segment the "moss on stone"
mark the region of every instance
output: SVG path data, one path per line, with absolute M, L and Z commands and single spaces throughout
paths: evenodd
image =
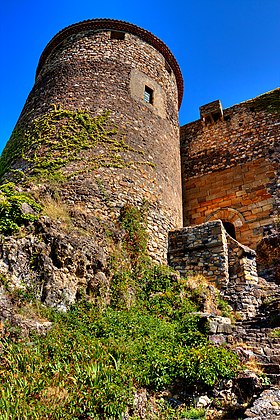
M 267 111 L 265 112 L 280 114 L 280 89 L 276 89 L 272 91 L 264 94 L 254 99 L 254 106 L 256 110 L 261 111 Z

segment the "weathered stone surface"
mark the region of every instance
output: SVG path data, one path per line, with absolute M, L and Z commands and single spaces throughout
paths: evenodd
M 104 303 L 108 302 L 109 281 L 107 277 L 107 265 L 108 245 L 101 226 L 95 225 L 95 237 L 84 235 L 73 226 L 71 231 L 63 229 L 60 223 L 52 221 L 46 217 L 37 222 L 35 231 L 22 238 L 8 237 L 0 244 L 0 274 L 5 278 L 10 289 L 30 289 L 43 303 L 61 310 L 66 310 L 67 306 L 77 300 L 83 293 L 95 299 L 99 296 Z
M 261 240 L 257 246 L 257 258 L 258 272 L 261 277 L 263 277 L 280 285 L 280 234 L 278 230 L 279 226 L 278 225 L 275 229 L 271 229 L 267 232 L 265 232 L 265 237 Z
M 229 318 L 223 317 L 215 317 L 208 320 L 209 328 L 209 332 L 213 334 L 220 334 L 218 333 L 225 334 L 230 334 L 232 331 L 231 321 Z
M 169 264 L 183 275 L 188 275 L 188 273 L 201 274 L 210 282 L 215 283 L 231 306 L 238 313 L 241 318 L 249 318 L 255 316 L 257 309 L 261 304 L 263 295 L 262 290 L 259 286 L 259 282 L 256 264 L 256 255 L 255 251 L 239 243 L 227 234 L 220 219 L 195 226 L 169 232 L 169 245 L 168 258 Z
M 280 388 L 271 388 L 262 392 L 258 399 L 255 400 L 253 406 L 245 411 L 245 415 L 247 416 L 245 420 L 260 420 L 267 419 L 276 420 L 280 418 Z
M 52 322 L 44 319 L 38 318 L 37 314 L 33 310 L 29 305 L 25 305 L 25 315 L 21 307 L 21 313 L 19 313 L 19 308 L 15 305 L 14 298 L 11 292 L 5 291 L 5 287 L 1 286 L 0 291 L 0 336 L 3 334 L 7 334 L 6 327 L 7 324 L 10 329 L 14 327 L 19 328 L 22 336 L 27 336 L 31 331 L 35 331 L 39 334 L 43 334 L 47 332 L 52 326 Z M 12 334 L 9 331 L 8 334 Z M 8 321 L 8 324 L 5 323 Z
M 148 224 L 150 237 L 149 246 L 150 255 L 162 262 L 166 262 L 167 232 L 171 229 L 182 225 L 182 204 L 178 112 L 178 90 L 181 101 L 182 91 L 182 77 L 177 62 L 166 46 L 153 35 L 144 30 L 126 22 L 97 19 L 67 27 L 49 43 L 41 58 L 37 73 L 35 84 L 27 100 L 16 127 L 28 126 L 32 121 L 53 109 L 53 103 L 71 112 L 80 109 L 88 111 L 91 116 L 99 115 L 109 109 L 111 123 L 118 128 L 120 136 L 127 146 L 125 154 L 116 147 L 114 156 L 116 160 L 115 164 L 107 164 L 100 168 L 88 170 L 87 164 L 88 158 L 94 154 L 101 159 L 106 153 L 106 149 L 91 148 L 80 154 L 78 159 L 64 167 L 64 175 L 78 174 L 61 185 L 62 199 L 74 208 L 84 205 L 88 211 L 106 221 L 118 217 L 121 208 L 127 203 L 139 206 L 146 202 L 150 202 Z M 111 27 L 121 27 L 121 31 L 125 32 L 124 39 L 111 39 Z M 32 158 L 26 164 L 21 160 L 13 162 L 13 167 L 24 171 L 32 166 Z M 152 104 L 143 99 L 146 86 L 153 90 Z M 126 165 L 117 165 L 119 155 Z M 26 155 L 32 155 L 32 148 Z M 57 38 L 62 39 L 57 46 Z

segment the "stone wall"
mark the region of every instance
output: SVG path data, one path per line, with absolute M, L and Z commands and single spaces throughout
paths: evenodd
M 236 239 L 240 242 L 255 249 L 258 243 L 263 236 L 263 231 L 271 227 L 275 216 L 279 211 L 279 198 L 277 186 L 279 179 L 279 100 L 280 88 L 259 97 L 224 110 L 221 109 L 220 102 L 216 101 L 201 108 L 201 119 L 181 127 L 181 147 L 183 182 L 184 226 L 203 223 L 209 220 L 221 219 L 234 225 L 236 233 Z
M 183 276 L 202 274 L 209 282 L 214 283 L 221 290 L 222 294 L 236 312 L 244 319 L 253 317 L 261 303 L 261 295 L 258 286 L 258 278 L 256 264 L 256 254 L 254 250 L 244 246 L 233 239 L 227 234 L 220 219 L 192 227 L 188 227 L 170 232 L 169 237 L 169 246 L 168 259 L 170 266 L 179 271 Z
M 150 235 L 149 251 L 157 260 L 165 261 L 166 255 L 168 230 L 182 225 L 182 204 L 178 114 L 178 100 L 182 95 L 182 77 L 178 66 L 172 54 L 164 44 L 153 35 L 142 29 L 128 23 L 110 20 L 93 20 L 71 26 L 62 31 L 48 44 L 41 58 L 35 83 L 22 112 L 17 127 L 27 126 L 35 119 L 49 112 L 55 104 L 66 110 L 74 111 L 80 109 L 88 111 L 91 116 L 101 115 L 106 110 L 110 110 L 110 122 L 118 128 L 119 133 L 126 145 L 126 152 L 118 151 L 126 165 L 108 165 L 89 171 L 86 163 L 90 154 L 102 155 L 106 154 L 106 148 L 91 150 L 80 155 L 79 159 L 67 166 L 64 171 L 70 180 L 61 187 L 62 198 L 69 206 L 82 207 L 85 213 L 106 220 L 117 219 L 121 207 L 128 203 L 139 206 L 147 202 L 151 205 L 148 211 L 148 228 Z M 153 91 L 151 103 L 144 101 L 144 92 L 147 87 Z M 122 31 L 119 40 L 112 37 L 112 30 L 118 28 Z M 24 169 L 22 163 L 14 162 L 14 167 Z M 70 174 L 77 173 L 73 178 Z
M 170 266 L 179 271 L 182 276 L 187 276 L 193 274 L 201 274 L 209 281 L 215 283 L 219 287 L 226 286 L 229 280 L 228 263 L 228 254 L 226 237 L 226 233 L 220 221 L 212 221 L 199 226 L 187 227 L 169 232 L 169 240 L 168 261 Z
M 244 318 L 244 312 L 249 318 L 254 316 L 257 312 L 258 308 L 261 304 L 261 294 L 258 285 L 258 277 L 256 261 L 256 255 L 255 251 L 241 244 L 226 234 L 228 253 L 229 281 L 227 286 L 222 289 L 223 296 L 228 302 L 235 312 L 241 314 Z

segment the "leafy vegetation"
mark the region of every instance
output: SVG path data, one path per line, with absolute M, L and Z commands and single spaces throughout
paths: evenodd
M 237 358 L 222 347 L 217 348 L 208 344 L 198 317 L 186 314 L 182 321 L 159 317 L 151 311 L 135 308 L 128 310 L 115 310 L 109 307 L 103 314 L 92 305 L 84 302 L 72 307 L 67 314 L 52 314 L 53 328 L 43 337 L 35 335 L 15 342 L 7 337 L 3 341 L 0 373 L 1 377 L 1 391 L 0 414 L 15 419 L 35 419 L 50 418 L 55 419 L 96 418 L 119 418 L 127 410 L 133 411 L 133 396 L 137 389 L 145 387 L 152 392 L 168 387 L 179 381 L 187 386 L 213 386 L 219 378 L 232 378 L 237 367 Z
M 280 329 L 276 329 L 271 332 L 271 336 L 276 338 L 280 338 Z
M 41 210 L 41 206 L 37 203 L 30 197 L 27 194 L 17 191 L 14 184 L 12 182 L 0 185 L 0 233 L 6 235 L 10 235 L 19 230 L 21 225 L 26 225 L 30 222 L 33 222 L 38 219 Z M 28 205 L 28 211 L 24 211 L 24 205 Z
M 275 89 L 274 91 L 265 93 L 265 94 L 259 96 L 259 97 L 255 98 L 253 103 L 255 108 L 260 111 L 264 111 L 272 113 L 280 114 L 280 89 Z
M 8 329 L 3 340 L 0 369 L 1 385 L 0 413 L 3 419 L 121 419 L 125 412 L 133 419 L 139 419 L 134 397 L 143 387 L 147 390 L 153 402 L 145 408 L 149 419 L 177 419 L 186 416 L 190 418 L 204 418 L 204 412 L 184 406 L 175 411 L 158 393 L 165 389 L 175 390 L 179 387 L 205 389 L 213 387 L 220 379 L 233 377 L 238 369 L 238 357 L 223 347 L 215 347 L 208 342 L 205 322 L 195 313 L 201 309 L 199 296 L 189 286 L 188 279 L 182 279 L 170 269 L 154 264 L 147 256 L 147 235 L 145 227 L 145 207 L 139 210 L 127 205 L 122 211 L 119 222 L 123 233 L 122 242 L 117 246 L 111 262 L 111 304 L 105 308 L 83 299 L 71 307 L 66 314 L 43 309 L 41 315 L 49 318 L 53 323 L 53 328 L 43 336 L 32 334 L 27 338 L 17 338 Z
M 143 153 L 128 146 L 123 137 L 118 134 L 118 129 L 110 124 L 108 112 L 94 118 L 85 111 L 68 111 L 54 105 L 54 109 L 36 119 L 28 125 L 21 125 L 16 127 L 0 158 L 0 176 L 11 170 L 13 162 L 22 160 L 25 174 L 58 181 L 65 179 L 65 175 L 61 169 L 70 162 L 83 161 L 81 172 L 94 170 L 99 167 L 122 167 L 134 165 L 136 162 L 131 162 L 124 158 L 123 152 L 133 151 L 137 154 Z M 86 161 L 80 152 L 94 148 L 96 153 L 87 156 Z M 24 176 L 23 172 L 15 168 L 14 172 L 16 176 Z M 71 170 L 70 176 L 80 173 Z M 137 162 L 141 164 L 150 164 L 147 162 Z

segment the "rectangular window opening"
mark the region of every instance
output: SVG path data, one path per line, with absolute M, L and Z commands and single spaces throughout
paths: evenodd
M 144 101 L 148 103 L 153 104 L 153 99 L 154 101 L 153 94 L 153 90 L 147 86 L 145 84 L 144 97 Z
M 111 31 L 111 39 L 120 40 L 124 40 L 125 38 L 125 32 L 117 31 Z

